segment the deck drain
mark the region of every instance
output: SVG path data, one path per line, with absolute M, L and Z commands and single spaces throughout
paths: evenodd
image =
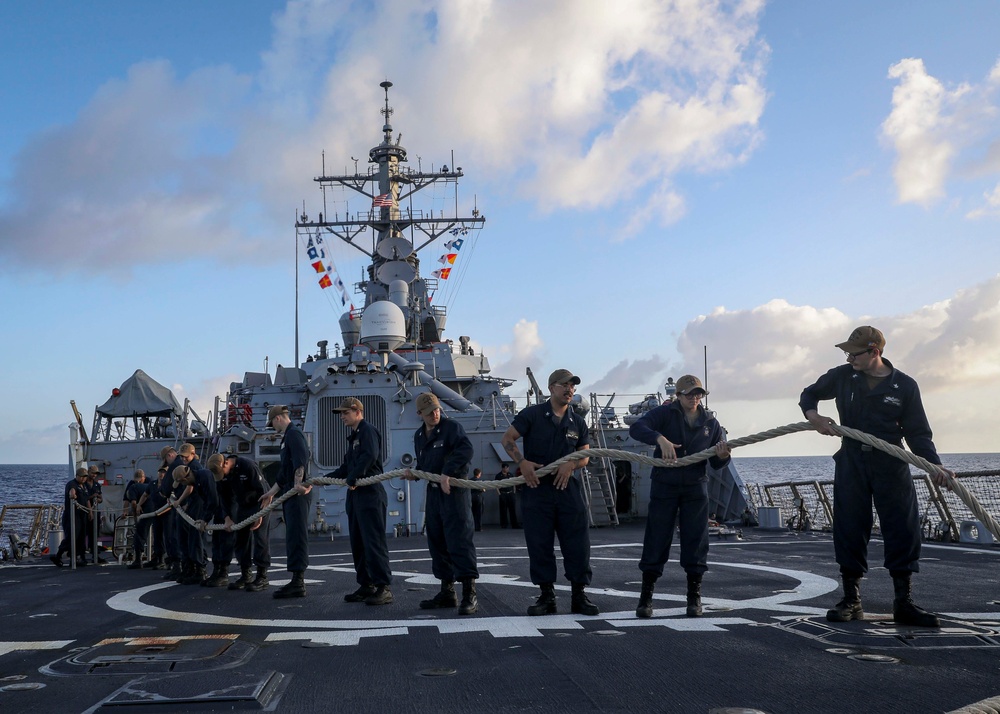
M 0 691 L 8 692 L 9 691 L 26 691 L 37 690 L 45 687 L 46 685 L 42 683 L 32 682 L 26 682 L 22 683 L 18 683 L 0 687 Z
M 456 669 L 445 667 L 437 667 L 423 670 L 417 673 L 418 676 L 427 677 L 443 677 L 455 675 L 458 671 Z
M 856 650 L 851 649 L 847 648 L 827 648 L 825 651 L 832 654 L 845 655 L 851 655 L 856 654 Z
M 880 663 L 897 663 L 901 660 L 892 656 L 875 654 L 856 654 L 848 656 L 852 660 Z
M 626 634 L 623 630 L 596 630 L 590 633 L 590 634 L 606 636 L 618 636 Z

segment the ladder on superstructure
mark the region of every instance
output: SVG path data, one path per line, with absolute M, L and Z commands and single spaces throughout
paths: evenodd
M 591 458 L 585 470 L 585 496 L 587 500 L 589 523 L 591 527 L 608 526 L 617 526 L 619 522 L 616 504 L 617 498 L 615 479 L 616 469 L 609 457 Z M 594 418 L 592 422 L 592 429 L 598 448 L 607 449 L 607 442 L 603 427 L 599 418 Z M 596 395 L 591 395 L 591 404 L 597 405 Z M 595 413 L 599 414 L 601 410 L 597 409 Z

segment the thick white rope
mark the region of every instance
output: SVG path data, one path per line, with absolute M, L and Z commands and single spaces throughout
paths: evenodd
M 652 466 L 671 468 L 681 467 L 707 460 L 716 454 L 712 447 L 673 461 L 669 461 L 613 449 L 589 449 L 571 453 L 535 471 L 537 477 L 553 474 L 564 462 L 591 457 L 625 460 Z M 854 439 L 898 458 L 932 475 L 946 474 L 944 469 L 899 447 L 860 431 L 835 424 L 831 427 L 840 435 Z M 1000 524 L 957 479 L 947 476 L 947 487 L 951 489 L 995 537 L 1000 541 Z M 789 434 L 815 430 L 810 422 L 799 422 L 727 441 L 731 449 L 758 443 Z M 455 487 L 484 491 L 507 488 L 525 483 L 525 478 L 519 476 L 501 480 L 475 481 L 466 479 L 450 478 L 450 484 Z M 366 486 L 409 474 L 424 480 L 439 483 L 444 479 L 442 475 L 411 469 L 396 469 L 379 475 L 357 480 L 356 486 Z M 233 524 L 229 530 L 236 531 L 249 526 L 268 513 L 276 509 L 287 500 L 297 495 L 297 491 L 291 489 L 275 499 L 265 508 L 244 520 Z M 176 507 L 177 513 L 190 524 L 206 531 L 227 530 L 223 524 L 199 523 L 184 511 L 183 507 Z M 345 480 L 326 477 L 314 477 L 303 482 L 307 485 L 331 485 L 346 486 Z M 171 498 L 170 503 L 154 512 L 140 515 L 139 519 L 157 516 L 177 505 Z

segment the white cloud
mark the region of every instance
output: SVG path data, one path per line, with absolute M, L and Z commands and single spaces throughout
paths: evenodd
M 444 158 L 452 147 L 484 175 L 539 201 L 539 206 L 592 208 L 627 202 L 636 204 L 634 215 L 669 223 L 683 214 L 684 201 L 673 179 L 680 171 L 717 171 L 743 161 L 759 140 L 758 122 L 767 98 L 762 84 L 768 47 L 757 37 L 760 0 L 694 2 L 581 0 L 486 2 L 431 0 L 403 7 L 393 2 L 353 5 L 314 1 L 291 3 L 275 16 L 273 41 L 256 76 L 241 75 L 226 67 L 207 67 L 180 78 L 165 60 L 135 64 L 125 77 L 107 82 L 71 124 L 37 136 L 19 155 L 0 214 L 0 253 L 12 264 L 108 270 L 168 259 L 208 255 L 227 260 L 260 260 L 302 199 L 317 200 L 311 178 L 319 172 L 320 150 L 337 157 L 358 156 L 376 140 L 381 81 L 389 75 L 399 88 L 392 96 L 396 130 Z M 407 43 L 372 43 L 375 36 L 407 36 Z
M 544 358 L 545 344 L 539 334 L 539 325 L 537 321 L 532 321 L 522 318 L 513 326 L 513 335 L 511 343 L 502 345 L 497 348 L 488 348 L 486 353 L 494 355 L 494 360 L 492 364 L 492 374 L 498 377 L 514 378 L 520 380 L 525 373 L 527 367 L 536 368 Z M 536 374 L 536 379 L 543 381 L 544 375 Z
M 907 58 L 889 67 L 888 77 L 897 81 L 892 96 L 892 110 L 881 126 L 882 136 L 891 144 L 896 155 L 893 174 L 899 202 L 929 205 L 945 197 L 956 178 L 966 181 L 995 177 L 1000 171 L 1000 143 L 997 126 L 998 110 L 995 96 L 1000 84 L 1000 61 L 981 84 L 962 83 L 951 88 L 928 72 L 921 58 Z M 966 211 L 967 218 L 980 218 L 997 214 L 996 206 L 989 204 L 992 194 L 984 193 L 988 204 Z

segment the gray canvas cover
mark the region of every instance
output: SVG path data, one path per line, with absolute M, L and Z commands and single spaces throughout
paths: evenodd
M 96 410 L 104 417 L 167 416 L 173 413 L 179 416 L 182 414 L 182 408 L 170 390 L 154 380 L 141 370 L 136 370 L 132 376 L 123 382 L 119 389 L 119 395 L 113 396 Z

